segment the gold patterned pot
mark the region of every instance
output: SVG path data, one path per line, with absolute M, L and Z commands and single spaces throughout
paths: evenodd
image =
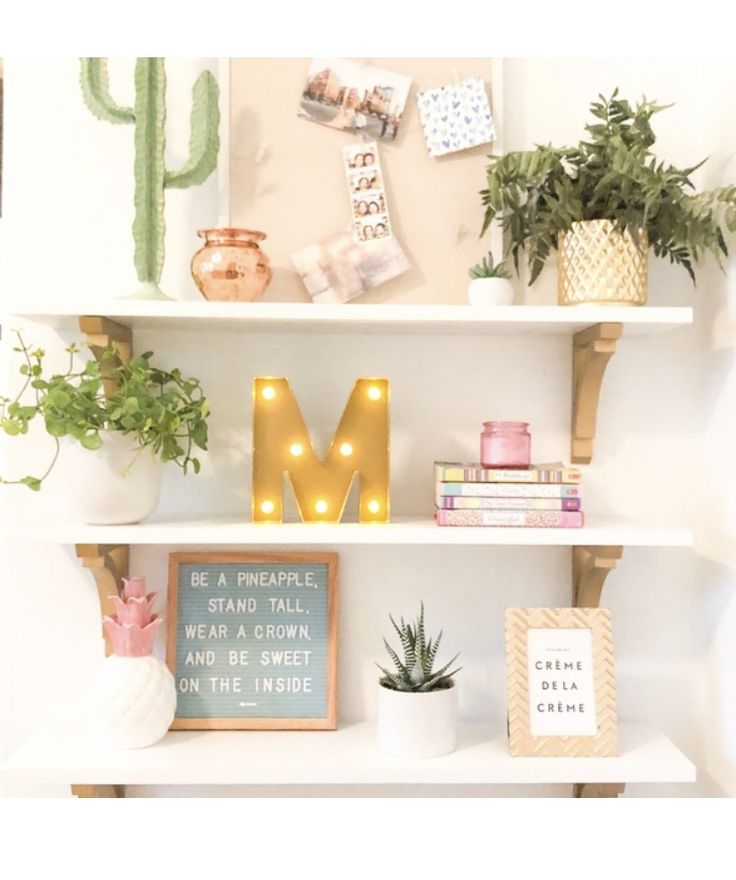
M 195 283 L 205 298 L 209 300 L 232 301 L 253 301 L 263 294 L 271 280 L 272 274 L 268 258 L 259 247 L 259 242 L 267 238 L 266 234 L 258 231 L 234 228 L 199 229 L 198 234 L 206 243 L 192 258 L 191 269 Z
M 628 231 L 622 232 L 610 220 L 590 220 L 574 223 L 570 231 L 559 236 L 558 285 L 558 301 L 560 305 L 588 304 L 609 305 L 642 305 L 646 304 L 648 243 L 646 231 L 641 230 L 638 243 Z

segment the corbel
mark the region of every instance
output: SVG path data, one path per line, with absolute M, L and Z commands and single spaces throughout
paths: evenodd
M 616 350 L 616 344 L 622 333 L 623 323 L 599 323 L 573 334 L 571 445 L 571 462 L 589 464 L 592 458 L 601 385 L 608 362 Z
M 79 316 L 79 323 L 80 330 L 84 336 L 85 342 L 101 366 L 103 375 L 103 384 L 106 397 L 110 396 L 118 387 L 111 373 L 111 365 L 109 361 L 101 359 L 104 351 L 114 345 L 121 363 L 128 363 L 132 356 L 132 331 L 130 327 L 101 316 Z
M 601 593 L 607 577 L 616 566 L 622 556 L 623 546 L 573 546 L 572 551 L 572 582 L 573 586 L 572 605 L 579 608 L 600 608 Z

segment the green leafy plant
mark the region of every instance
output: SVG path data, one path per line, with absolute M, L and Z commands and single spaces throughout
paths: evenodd
M 503 262 L 494 264 L 492 252 L 489 251 L 488 256 L 483 258 L 481 261 L 470 268 L 468 274 L 471 279 L 488 278 L 495 278 L 510 279 L 511 275 L 505 267 Z
M 694 267 L 708 251 L 719 261 L 728 254 L 724 233 L 736 231 L 736 185 L 696 194 L 690 177 L 706 160 L 684 170 L 656 159 L 651 149 L 656 139 L 651 124 L 652 116 L 673 105 L 659 105 L 645 99 L 633 106 L 619 96 L 617 88 L 609 99 L 602 96 L 589 107 L 594 121 L 585 127 L 588 136 L 575 147 L 537 146 L 534 150 L 493 157 L 487 169 L 487 188 L 481 191 L 485 214 L 481 236 L 497 216 L 506 234 L 507 247 L 518 273 L 520 253 L 526 250 L 531 284 L 537 279 L 551 251 L 558 248 L 558 235 L 568 232 L 576 221 L 607 219 L 622 231 L 627 230 L 638 242 L 641 230 L 645 230 L 655 255 L 685 268 L 695 282 Z
M 450 661 L 437 671 L 432 670 L 442 636 L 442 630 L 435 640 L 426 638 L 424 624 L 424 605 L 421 603 L 419 616 L 414 624 L 405 622 L 402 616 L 399 624 L 389 615 L 392 624 L 399 638 L 404 657 L 403 661 L 384 637 L 384 645 L 397 671 L 393 672 L 377 664 L 384 676 L 379 680 L 381 685 L 392 690 L 411 692 L 427 692 L 449 688 L 453 685 L 452 678 L 459 670 L 447 671 L 459 655 L 455 655 Z
M 16 333 L 19 345 L 13 349 L 23 357 L 19 370 L 24 382 L 15 398 L 0 397 L 0 427 L 10 436 L 27 434 L 32 420 L 42 418 L 46 431 L 55 440 L 55 450 L 49 466 L 41 477 L 27 476 L 17 480 L 0 480 L 4 483 L 24 484 L 37 492 L 57 461 L 62 437 L 71 437 L 89 451 L 99 449 L 104 443 L 100 432 L 113 431 L 133 436 L 140 450 L 148 448 L 163 462 L 174 461 L 186 474 L 190 466 L 198 474 L 201 462 L 194 456 L 195 447 L 206 450 L 208 439 L 207 418 L 210 410 L 199 380 L 183 377 L 179 369 L 164 371 L 152 365 L 152 351 L 133 357 L 127 364 L 120 359 L 114 346 L 102 351 L 99 360 L 89 360 L 81 371 L 74 370 L 74 357 L 78 350 L 76 345 L 68 346 L 69 364 L 65 373 L 48 375 L 44 370 L 45 351 L 27 346 L 20 333 Z M 104 388 L 106 380 L 116 389 L 106 397 Z M 32 399 L 28 402 L 22 401 L 29 391 Z
M 168 170 L 165 165 L 166 78 L 163 58 L 137 58 L 135 70 L 135 103 L 133 107 L 124 107 L 117 104 L 110 94 L 107 58 L 81 58 L 80 82 L 85 103 L 95 118 L 114 124 L 134 126 L 135 159 L 134 164 L 135 192 L 134 196 L 135 212 L 133 227 L 135 265 L 143 293 L 149 296 L 164 297 L 158 286 L 163 268 L 165 227 L 164 216 L 165 190 L 169 188 L 183 189 L 203 183 L 216 167 L 219 148 L 219 88 L 213 75 L 208 71 L 201 72 L 193 85 L 190 124 L 189 157 L 179 171 Z

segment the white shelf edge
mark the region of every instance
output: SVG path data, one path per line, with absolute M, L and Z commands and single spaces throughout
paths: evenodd
M 461 725 L 457 751 L 444 757 L 426 760 L 390 758 L 377 751 L 372 722 L 347 724 L 334 732 L 219 732 L 172 732 L 151 749 L 117 752 L 95 748 L 81 738 L 72 741 L 60 735 L 27 742 L 0 765 L 0 781 L 11 784 L 252 784 L 256 785 L 385 784 L 537 784 L 589 782 L 657 783 L 694 782 L 696 767 L 665 735 L 642 723 L 621 723 L 619 758 L 513 758 L 508 755 L 506 737 L 497 724 Z
M 568 333 L 599 322 L 623 322 L 626 333 L 655 333 L 693 323 L 692 307 L 625 307 L 533 305 L 481 307 L 464 304 L 394 304 L 232 303 L 195 301 L 154 302 L 128 300 L 103 303 L 66 304 L 59 312 L 47 308 L 29 309 L 25 306 L 5 310 L 8 316 L 36 322 L 63 329 L 81 314 L 99 314 L 129 323 L 134 329 L 153 326 L 203 329 L 207 326 L 236 330 L 240 329 L 293 332 L 308 331 L 372 333 L 386 331 L 416 333 L 504 333 L 525 332 Z
M 221 517 L 198 521 L 158 522 L 113 526 L 98 526 L 61 522 L 8 523 L 1 540 L 15 544 L 82 544 L 86 543 L 167 545 L 172 544 L 332 545 L 345 546 L 353 545 L 510 546 L 578 546 L 583 545 L 661 547 L 693 547 L 693 532 L 687 528 L 645 524 L 619 519 L 588 516 L 589 524 L 582 528 L 437 527 L 431 518 L 400 518 L 388 524 L 361 524 L 355 523 L 321 524 L 288 523 L 280 524 L 255 524 L 236 517 Z

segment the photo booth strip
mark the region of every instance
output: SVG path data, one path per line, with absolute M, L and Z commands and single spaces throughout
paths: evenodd
M 343 161 L 348 187 L 350 209 L 353 222 L 355 239 L 360 243 L 380 239 L 386 240 L 393 238 L 386 196 L 382 184 L 383 178 L 376 141 L 367 141 L 343 148 Z

